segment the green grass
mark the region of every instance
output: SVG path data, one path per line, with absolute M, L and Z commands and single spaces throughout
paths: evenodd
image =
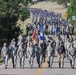
M 23 22 L 19 20 L 18 23 L 19 24 L 21 25 L 19 26 L 23 33 L 23 35 L 26 35 L 26 27 L 27 23 L 32 23 L 31 18 L 29 18 L 27 19 Z
M 1 66 L 3 62 L 3 58 L 0 58 L 0 64 Z

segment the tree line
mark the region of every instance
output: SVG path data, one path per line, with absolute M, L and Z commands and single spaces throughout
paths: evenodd
M 12 38 L 17 38 L 20 32 L 22 32 L 17 24 L 17 22 L 19 18 L 23 21 L 28 18 L 29 14 L 28 7 L 28 1 L 31 1 L 29 0 L 0 0 L 0 44 L 3 45 L 1 44 L 8 41 L 8 44 Z

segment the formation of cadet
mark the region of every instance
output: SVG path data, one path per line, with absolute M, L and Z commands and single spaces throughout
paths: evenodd
M 18 44 L 16 44 L 15 39 L 12 40 L 8 48 L 6 43 L 4 43 L 4 44 L 1 51 L 1 55 L 4 60 L 5 68 L 6 69 L 8 65 L 9 56 L 9 52 L 10 50 L 12 60 L 13 68 L 16 68 L 16 66 L 18 62 L 17 63 L 17 59 L 19 59 L 20 67 L 21 68 L 23 69 L 25 64 L 26 63 L 25 58 L 29 58 L 29 64 L 32 69 L 34 63 L 34 59 L 35 57 L 39 68 L 41 67 L 43 62 L 45 62 L 46 58 L 48 59 L 47 64 L 48 62 L 48 67 L 52 67 L 54 59 L 54 57 L 58 57 L 58 62 L 59 68 L 63 68 L 64 66 L 64 60 L 66 57 L 68 61 L 69 59 L 71 67 L 74 68 L 75 64 L 76 52 L 76 37 L 75 39 L 70 35 L 71 38 L 67 38 L 66 35 L 60 35 L 61 36 L 53 35 L 47 35 L 48 37 L 48 41 L 44 40 L 39 40 L 39 44 L 36 39 L 35 39 L 33 42 L 31 38 L 28 42 L 27 40 L 27 42 L 23 40 L 23 36 L 20 34 L 21 35 L 17 38 L 19 39 L 18 42 Z M 64 38 L 65 39 L 60 38 L 63 36 Z M 22 40 L 23 41 L 21 41 L 20 40 L 21 40 Z
M 52 67 L 54 59 L 54 57 L 58 57 L 58 62 L 59 68 L 64 68 L 64 58 L 66 58 L 70 60 L 70 64 L 73 69 L 75 65 L 76 51 L 76 38 L 74 39 L 72 35 L 73 33 L 73 29 L 74 29 L 72 25 L 73 24 L 68 24 L 62 20 L 62 18 L 61 14 L 56 13 L 47 11 L 46 10 L 36 9 L 30 9 L 31 16 L 32 20 L 32 26 L 28 25 L 27 28 L 27 32 L 30 31 L 30 27 L 29 29 L 30 26 L 33 31 L 36 28 L 38 32 L 37 35 L 35 32 L 35 36 L 34 38 L 36 39 L 32 40 L 32 37 L 30 33 L 27 34 L 27 37 L 24 37 L 22 34 L 19 35 L 18 40 L 17 42 L 14 37 L 13 41 L 12 39 L 10 44 L 8 48 L 6 43 L 4 43 L 4 44 L 1 51 L 2 52 L 1 55 L 2 56 L 4 60 L 5 68 L 6 69 L 8 65 L 9 56 L 9 52 L 12 58 L 13 69 L 14 68 L 16 68 L 17 62 L 18 64 L 17 59 L 19 59 L 20 67 L 21 68 L 23 69 L 25 64 L 26 63 L 25 58 L 28 58 L 29 60 L 29 64 L 31 68 L 33 68 L 34 60 L 34 58 L 36 58 L 39 69 L 41 67 L 43 62 L 45 62 L 46 58 L 48 58 L 47 64 L 48 62 L 48 67 Z M 40 39 L 40 29 L 43 25 L 43 30 L 44 30 L 42 35 L 44 35 L 44 40 Z M 24 39 L 26 38 L 26 40 Z

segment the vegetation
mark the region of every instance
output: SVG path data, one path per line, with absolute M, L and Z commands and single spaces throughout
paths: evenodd
M 26 0 L 0 0 L 0 44 L 3 44 L 1 43 L 9 41 L 13 38 L 16 38 L 19 34 L 21 31 L 19 27 L 17 26 L 17 22 L 19 18 L 23 21 L 27 18 L 28 18 L 29 14 L 29 13 L 26 2 L 29 0 L 24 1 Z
M 71 0 L 71 4 L 68 9 L 68 12 L 69 16 L 68 17 L 70 21 L 71 21 L 74 26 L 76 26 L 76 20 L 72 20 L 72 16 L 75 16 L 76 19 L 76 5 L 75 7 L 76 3 L 76 0 Z

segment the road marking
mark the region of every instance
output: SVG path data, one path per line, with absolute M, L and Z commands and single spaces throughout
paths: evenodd
M 34 75 L 38 75 L 41 71 L 42 67 L 41 69 L 40 67 Z M 41 67 L 45 66 L 44 65 L 43 63 Z
M 42 67 L 41 65 L 42 68 L 39 68 L 35 74 L 33 75 L 41 75 L 45 69 L 45 68 L 47 64 L 48 63 L 42 63 Z M 47 62 L 47 59 L 46 60 Z
M 43 67 L 44 68 L 40 70 L 42 71 L 38 74 L 41 75 L 44 71 L 47 63 L 45 63 Z
M 0 67 L 0 68 L 4 67 L 4 65 L 3 63 Z M 8 62 L 9 64 L 11 62 L 11 58 Z

